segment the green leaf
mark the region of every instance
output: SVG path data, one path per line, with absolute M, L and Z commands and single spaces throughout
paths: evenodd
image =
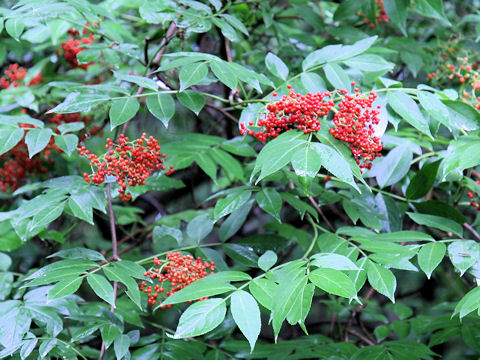
M 478 286 L 468 292 L 458 303 L 455 308 L 453 315 L 454 317 L 458 312 L 460 315 L 460 319 L 461 319 L 473 311 L 480 307 L 480 287 Z
M 222 14 L 220 16 L 227 20 L 228 24 L 229 23 L 238 30 L 248 36 L 249 34 L 247 29 L 243 23 L 242 21 L 241 21 L 236 17 L 232 15 L 228 14 Z M 214 0 L 217 1 L 220 5 L 220 1 L 218 0 Z M 209 0 L 213 3 L 215 1 L 211 0 Z
M 316 176 L 322 165 L 322 157 L 318 156 L 318 150 L 321 148 L 316 146 L 311 147 L 312 143 L 305 143 L 305 145 L 299 148 L 295 152 L 292 157 L 292 165 L 294 169 L 296 174 L 300 176 L 307 176 L 313 178 Z
M 321 91 L 323 92 L 327 90 L 327 87 L 322 77 L 317 74 L 313 72 L 303 72 L 301 75 L 301 81 L 303 86 L 311 92 L 314 93 Z
M 209 275 L 194 282 L 177 292 L 173 294 L 163 301 L 159 306 L 165 306 L 165 305 L 181 303 L 199 299 L 205 297 L 209 297 L 236 290 L 236 287 L 224 281 L 220 278 L 213 275 Z
M 477 262 L 480 257 L 480 245 L 476 242 L 472 240 L 459 240 L 452 243 L 448 246 L 448 251 L 449 257 L 451 261 L 455 268 L 459 270 L 461 276 L 472 266 Z
M 200 112 L 206 104 L 206 101 L 204 96 L 198 92 L 191 90 L 185 90 L 185 91 L 177 93 L 177 98 L 182 104 L 193 112 L 198 116 Z
M 141 298 L 137 283 L 131 276 L 129 272 L 122 267 L 114 266 L 110 267 L 104 267 L 103 270 L 105 274 L 109 280 L 123 283 L 127 288 L 126 294 L 140 309 L 142 308 L 141 303 Z M 114 264 L 116 265 L 119 263 L 117 262 Z
M 467 221 L 466 217 L 458 210 L 458 208 L 445 202 L 436 200 L 430 200 L 426 201 L 421 201 L 414 203 L 415 209 L 421 213 L 440 216 L 453 220 L 462 225 Z
M 229 214 L 238 209 L 242 206 L 249 200 L 251 195 L 251 191 L 238 191 L 227 197 L 222 199 L 219 199 L 216 204 L 214 210 L 214 218 L 218 220 L 219 219 Z
M 351 81 L 348 75 L 341 66 L 336 63 L 327 63 L 323 69 L 325 73 L 326 78 L 335 89 L 344 89 L 351 93 Z
M 426 275 L 429 280 L 432 273 L 439 264 L 440 264 L 444 257 L 446 252 L 446 247 L 444 243 L 438 242 L 430 242 L 430 243 L 423 245 L 418 254 L 418 263 L 420 267 Z
M 117 336 L 121 334 L 119 328 L 116 326 L 112 324 L 107 324 L 102 327 L 101 332 L 102 340 L 103 340 L 105 344 L 105 348 L 108 349 L 109 347 L 114 341 Z
M 68 200 L 68 204 L 74 216 L 78 218 L 88 222 L 93 225 L 93 211 L 94 201 L 89 193 L 80 193 L 78 194 L 72 194 Z
M 277 286 L 273 281 L 265 279 L 259 279 L 252 281 L 249 285 L 249 289 L 252 294 L 259 303 L 266 308 L 270 310 L 272 309 L 273 299 L 274 293 L 277 287 Z
M 262 270 L 266 272 L 276 263 L 278 258 L 277 257 L 276 253 L 270 250 L 267 250 L 258 260 L 258 265 Z
M 451 26 L 451 24 L 445 15 L 443 7 L 443 0 L 417 0 L 414 2 L 415 10 L 424 16 L 433 18 L 441 20 L 447 24 L 447 25 Z
M 377 38 L 377 36 L 373 36 L 358 41 L 351 45 L 343 45 L 339 44 L 333 45 L 329 45 L 321 49 L 315 51 L 309 54 L 302 63 L 302 67 L 304 71 L 319 65 L 337 60 L 345 60 L 363 53 L 371 47 Z M 354 10 L 350 13 L 354 13 L 361 4 L 356 3 Z M 340 5 L 335 15 L 336 16 L 341 7 Z
M 388 269 L 375 263 L 370 261 L 367 267 L 367 277 L 370 284 L 373 288 L 381 294 L 387 296 L 394 304 L 395 300 L 394 295 L 396 288 L 396 279 L 393 273 Z
M 6 20 L 5 24 L 5 28 L 8 34 L 16 40 L 19 41 L 19 38 L 23 31 L 25 27 L 23 21 L 24 20 L 20 17 L 17 17 Z
M 35 129 L 29 130 L 25 137 L 25 142 L 28 148 L 29 156 L 31 158 L 36 154 L 43 150 L 48 144 L 52 135 L 52 130 L 48 128 L 43 129 Z
M 317 154 L 320 158 L 322 166 L 331 173 L 338 178 L 344 181 L 358 191 L 360 191 L 354 180 L 352 171 L 348 163 L 343 156 L 330 146 L 320 143 L 310 143 L 310 146 Z
M 304 322 L 310 310 L 313 297 L 315 290 L 315 286 L 310 283 L 301 288 L 291 309 L 287 316 L 287 321 L 292 325 L 296 324 L 298 323 L 304 332 L 308 335 L 305 326 Z
M 405 177 L 409 170 L 413 155 L 412 150 L 406 144 L 395 148 L 389 152 L 387 156 L 382 159 L 380 163 L 379 161 L 372 170 L 372 172 L 376 177 L 378 184 L 381 188 L 395 184 Z
M 140 87 L 150 89 L 155 91 L 158 90 L 158 85 L 154 80 L 144 77 L 124 74 L 117 71 L 114 71 L 114 77 L 117 79 L 124 81 L 130 82 L 136 84 Z
M 213 61 L 209 63 L 211 69 L 213 73 L 217 78 L 219 80 L 228 87 L 233 90 L 235 90 L 237 86 L 237 78 L 235 74 L 231 69 L 230 66 L 223 61 Z
M 0 253 L 0 271 L 7 271 L 11 265 L 12 261 L 10 257 L 6 254 L 2 253 Z
M 347 60 L 343 61 L 344 64 L 351 68 L 357 69 L 366 72 L 385 72 L 389 71 L 393 69 L 394 65 L 393 63 L 388 62 L 378 55 L 368 54 L 366 55 L 361 55 L 351 58 Z
M 63 135 L 59 135 L 55 136 L 55 144 L 63 151 L 69 156 L 77 149 L 79 140 L 77 135 L 73 134 L 67 134 Z
M 407 212 L 407 215 L 415 222 L 420 225 L 423 225 L 439 229 L 446 232 L 451 232 L 460 236 L 462 236 L 463 232 L 462 226 L 456 222 L 450 219 L 440 216 L 431 215 L 427 214 L 422 214 L 410 212 Z
M 432 137 L 427 119 L 425 119 L 418 106 L 416 102 L 408 95 L 403 92 L 399 91 L 391 91 L 387 93 L 387 102 L 390 107 L 407 122 L 415 128 L 428 136 Z
M 384 0 L 384 6 L 386 13 L 391 20 L 392 23 L 407 37 L 406 27 L 407 11 L 408 3 L 403 0 Z
M 90 286 L 95 293 L 95 294 L 108 303 L 115 308 L 115 302 L 112 285 L 107 281 L 105 277 L 95 274 L 89 274 L 87 277 L 87 281 Z
M 226 174 L 231 180 L 238 179 L 244 181 L 244 170 L 240 162 L 232 156 L 226 152 L 218 148 L 213 148 L 210 153 L 209 153 L 212 157 L 222 168 Z
M 219 235 L 222 242 L 232 237 L 242 226 L 245 222 L 250 211 L 253 205 L 253 200 L 248 201 L 238 209 L 231 213 L 225 221 L 221 224 L 219 231 Z
M 63 280 L 55 284 L 48 292 L 48 301 L 50 301 L 75 293 L 79 288 L 83 280 L 83 277 L 74 277 L 74 278 Z
M 52 339 L 48 340 L 43 340 L 40 346 L 39 345 L 39 350 L 40 358 L 46 358 L 46 356 L 57 344 L 58 339 Z
M 209 214 L 201 214 L 190 221 L 187 226 L 186 233 L 194 242 L 198 244 L 202 240 L 212 231 L 214 223 Z
M 54 113 L 66 113 L 87 112 L 91 111 L 92 108 L 108 101 L 109 97 L 104 94 L 94 93 L 90 94 L 82 94 L 78 92 L 73 92 L 68 95 L 63 102 L 46 112 L 47 114 Z
M 50 255 L 46 258 L 58 257 L 70 259 L 87 259 L 97 261 L 106 261 L 105 257 L 100 253 L 96 251 L 90 249 L 84 248 L 73 248 L 61 250 Z
M 144 279 L 144 275 L 145 269 L 141 266 L 134 262 L 126 260 L 121 260 L 123 261 L 119 261 L 115 262 L 115 266 L 122 269 L 128 274 L 132 277 L 139 279 Z
M 256 160 L 255 167 L 252 173 L 251 180 L 260 170 L 260 175 L 255 183 L 257 183 L 267 176 L 281 169 L 291 161 L 294 154 L 297 149 L 307 142 L 304 139 L 306 135 L 302 132 L 293 130 L 284 133 L 266 144 L 260 152 Z
M 23 360 L 25 359 L 32 353 L 36 346 L 38 342 L 38 339 L 34 338 L 36 339 L 30 339 L 24 340 L 22 347 L 20 351 L 20 358 Z
M 253 351 L 256 342 L 261 329 L 261 324 L 260 311 L 256 300 L 247 291 L 239 290 L 233 293 L 231 297 L 231 312 L 236 324 L 247 339 L 250 345 L 251 351 Z
M 203 62 L 188 64 L 182 67 L 179 73 L 180 85 L 180 91 L 182 91 L 189 87 L 198 83 L 206 77 L 208 73 L 208 66 Z
M 203 153 L 198 153 L 195 158 L 195 160 L 198 166 L 211 178 L 216 182 L 217 167 L 216 163 L 208 153 L 209 152 L 201 152 Z
M 438 94 L 425 91 L 418 91 L 417 94 L 419 101 L 421 105 L 429 114 L 433 118 L 438 121 L 450 130 L 452 130 L 452 126 L 449 113 L 449 110 L 445 104 L 440 100 L 440 96 Z
M 475 136 L 462 136 L 460 139 L 451 141 L 446 153 L 444 155 L 444 159 L 442 163 L 443 171 L 443 179 L 452 171 L 460 172 L 467 168 L 475 167 L 480 164 L 480 138 Z
M 223 322 L 226 314 L 225 299 L 213 298 L 194 303 L 181 315 L 174 337 L 176 339 L 191 337 L 202 335 L 214 329 Z
M 125 97 L 117 100 L 113 100 L 109 112 L 109 116 L 112 130 L 117 126 L 122 124 L 128 121 L 134 117 L 137 113 L 140 107 L 140 105 L 136 98 L 130 97 Z M 146 100 L 150 99 L 150 97 Z
M 357 297 L 357 292 L 354 284 L 352 280 L 346 275 L 342 272 L 338 270 L 327 268 L 323 268 L 321 269 L 317 269 L 309 273 L 309 277 L 310 281 L 316 286 L 328 293 L 339 296 L 344 297 L 351 299 Z
M 328 268 L 338 270 L 362 270 L 358 266 L 354 264 L 352 260 L 351 260 L 346 256 L 334 253 L 319 253 L 311 256 L 312 260 L 309 264 L 322 268 Z
M 213 17 L 212 19 L 212 23 L 214 23 L 221 30 L 222 34 L 232 42 L 236 42 L 240 41 L 240 39 L 237 34 L 235 30 L 230 24 L 223 20 L 217 17 Z
M 59 217 L 63 212 L 64 207 L 66 202 L 61 202 L 55 204 L 40 211 L 32 218 L 28 224 L 27 228 L 28 232 L 33 233 L 37 230 L 47 226 L 53 221 Z
M 297 298 L 299 292 L 307 283 L 307 277 L 303 275 L 305 269 L 298 269 L 298 273 L 291 273 L 292 277 L 288 280 L 292 281 L 287 285 L 286 281 L 280 282 L 272 295 L 272 307 L 273 319 L 272 323 L 275 337 L 275 341 L 281 328 L 283 322 L 292 309 Z
M 437 161 L 424 165 L 420 171 L 413 177 L 406 191 L 406 195 L 407 199 L 417 199 L 422 197 L 426 195 L 434 185 L 437 173 L 441 160 L 437 160 Z
M 273 188 L 262 188 L 262 190 L 257 193 L 255 197 L 256 201 L 261 208 L 265 211 L 270 214 L 279 222 L 281 222 L 280 218 L 280 214 L 282 206 L 282 198 L 280 194 Z
M 2 155 L 10 150 L 16 146 L 22 139 L 24 135 L 24 129 L 18 128 L 7 128 L 3 129 L 0 129 L 0 155 Z
M 172 118 L 175 113 L 175 102 L 173 98 L 170 94 L 165 94 L 159 93 L 158 95 L 148 96 L 147 97 L 146 103 L 149 111 L 164 124 L 165 127 L 168 127 L 169 120 Z
M 252 267 L 256 267 L 258 262 L 258 257 L 255 252 L 253 248 L 249 246 L 245 246 L 237 244 L 227 244 L 223 247 L 226 254 L 233 259 L 247 266 Z
M 130 337 L 127 335 L 118 335 L 115 340 L 114 343 L 114 348 L 115 354 L 117 359 L 122 359 L 128 352 L 128 351 L 130 344 Z
M 449 114 L 450 122 L 453 128 L 462 129 L 466 131 L 472 131 L 480 129 L 480 113 L 475 109 L 471 106 L 461 101 L 446 100 L 442 100 L 442 103 L 447 107 Z
M 283 80 L 287 80 L 288 75 L 289 73 L 289 69 L 281 59 L 273 53 L 269 52 L 265 58 L 265 63 L 267 68 L 273 75 L 282 79 Z

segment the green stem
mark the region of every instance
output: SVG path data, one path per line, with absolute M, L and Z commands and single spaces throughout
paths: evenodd
M 370 187 L 371 190 L 382 194 L 390 197 L 404 202 L 408 202 L 409 200 L 405 198 L 394 194 L 380 189 L 374 187 Z
M 423 154 L 412 161 L 410 165 L 412 165 L 426 158 L 437 155 L 437 152 L 430 152 Z
M 318 231 L 315 223 L 312 218 L 310 214 L 307 214 L 308 221 L 309 221 L 313 228 L 314 232 L 314 236 L 311 242 L 309 247 L 305 252 L 303 256 L 304 259 L 306 259 L 313 249 L 317 241 L 318 237 Z

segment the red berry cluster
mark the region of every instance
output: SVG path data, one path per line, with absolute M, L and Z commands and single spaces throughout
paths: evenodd
M 480 200 L 478 196 L 478 192 L 475 192 L 471 190 L 468 190 L 467 196 L 471 199 L 470 205 L 475 208 L 480 212 Z M 480 185 L 480 180 L 476 180 L 475 183 L 476 185 Z
M 6 153 L 0 156 L 0 160 L 2 164 L 0 168 L 0 190 L 5 193 L 5 192 L 14 191 L 25 183 L 27 179 L 30 175 L 46 173 L 49 169 L 45 166 L 49 163 L 53 163 L 53 159 L 50 158 L 52 151 L 61 152 L 61 149 L 55 146 L 53 136 L 45 149 L 31 158 L 29 156 L 27 146 L 23 138 L 16 146 Z M 20 127 L 30 129 L 35 128 L 35 126 L 27 124 L 20 124 Z M 26 129 L 25 135 L 29 132 Z
M 131 194 L 125 195 L 127 184 L 130 186 L 144 185 L 147 178 L 156 170 L 166 170 L 166 166 L 162 165 L 166 155 L 160 152 L 160 146 L 157 140 L 151 136 L 147 140 L 147 136 L 144 132 L 140 138 L 130 142 L 128 137 L 121 134 L 119 138 L 119 144 L 114 144 L 112 140 L 108 138 L 105 147 L 108 150 L 100 159 L 97 155 L 93 154 L 83 146 L 78 149 L 81 156 L 85 155 L 90 161 L 91 168 L 97 168 L 92 175 L 84 173 L 84 177 L 85 181 L 100 184 L 104 182 L 106 176 L 115 176 L 117 182 L 120 187 L 119 193 L 122 200 L 127 201 L 131 199 Z M 165 174 L 168 175 L 173 174 L 173 164 Z
M 255 136 L 259 141 L 265 141 L 269 138 L 274 138 L 278 136 L 283 132 L 295 129 L 299 129 L 306 133 L 320 130 L 320 117 L 327 115 L 331 108 L 335 105 L 333 101 L 324 101 L 325 98 L 330 96 L 330 92 L 311 94 L 302 95 L 297 93 L 288 85 L 290 91 L 288 95 L 284 95 L 281 100 L 268 104 L 266 108 L 268 112 L 264 118 L 259 119 L 256 125 L 260 127 L 264 127 L 264 130 L 256 133 L 252 130 L 248 130 L 243 122 L 240 126 L 240 131 L 242 135 L 246 133 L 251 136 Z M 255 125 L 251 121 L 250 126 Z M 275 92 L 273 95 L 278 96 Z
M 364 19 L 365 24 L 367 24 L 372 28 L 374 28 L 379 24 L 388 22 L 390 19 L 386 13 L 384 6 L 384 1 L 382 0 L 375 0 L 375 19 L 373 20 L 368 18 L 365 14 L 359 11 L 355 13 Z
M 335 126 L 330 129 L 330 133 L 336 138 L 344 141 L 348 143 L 356 161 L 361 168 L 370 169 L 375 158 L 381 156 L 382 145 L 379 137 L 375 137 L 373 125 L 379 124 L 378 110 L 372 109 L 373 103 L 377 96 L 374 92 L 370 92 L 368 97 L 359 93 L 359 89 L 355 87 L 355 95 L 350 95 L 344 90 L 338 91 L 345 95 L 338 105 L 339 109 L 336 113 L 333 119 Z
M 480 111 L 480 72 L 478 72 L 479 66 L 478 60 L 474 60 L 467 56 L 459 56 L 457 47 L 449 47 L 446 51 L 442 53 L 440 62 L 436 71 L 429 74 L 427 76 L 435 85 L 443 87 L 452 83 L 459 85 L 459 94 L 463 97 L 462 102 L 470 102 L 476 109 Z
M 145 272 L 143 276 L 148 276 L 152 280 L 157 279 L 159 284 L 153 286 L 144 281 L 139 284 L 139 289 L 148 294 L 148 305 L 152 306 L 156 304 L 158 295 L 165 292 L 167 298 L 168 297 L 192 283 L 210 274 L 215 270 L 215 262 L 202 261 L 200 257 L 196 259 L 190 255 L 183 255 L 179 252 L 169 252 L 167 256 L 166 260 L 161 260 L 156 257 L 153 264 L 160 267 L 153 268 Z M 165 291 L 166 283 L 168 281 L 170 290 Z M 160 307 L 163 309 L 173 305 L 168 305 Z M 198 301 L 204 300 L 208 298 L 201 298 Z
M 15 88 L 21 85 L 25 85 L 23 81 L 27 74 L 27 70 L 25 68 L 21 67 L 17 64 L 11 64 L 8 69 L 4 72 L 4 76 L 0 78 L 0 88 L 7 89 L 11 86 Z M 27 86 L 38 84 L 42 80 L 41 76 L 41 72 L 38 72 L 30 81 Z
M 78 30 L 68 29 L 69 36 L 67 42 L 62 42 L 61 47 L 64 53 L 64 58 L 70 65 L 72 69 L 79 68 L 85 70 L 94 63 L 90 62 L 85 64 L 79 65 L 77 58 L 78 53 L 85 50 L 85 47 L 81 47 L 84 45 L 90 44 L 94 42 L 94 38 L 93 34 L 89 34 L 88 36 L 82 37 Z M 89 24 L 87 24 L 83 31 L 83 35 L 87 35 L 88 31 Z

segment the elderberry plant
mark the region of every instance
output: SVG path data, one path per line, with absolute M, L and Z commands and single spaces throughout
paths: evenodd
M 346 0 L 342 1 L 270 0 L 114 0 L 5 0 L 0 7 L 0 359 L 147 359 L 151 360 L 296 359 L 478 359 L 480 352 L 480 233 L 480 97 L 478 0 Z

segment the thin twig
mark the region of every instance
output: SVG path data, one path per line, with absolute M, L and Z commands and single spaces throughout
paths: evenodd
M 326 217 L 321 209 L 316 202 L 312 196 L 309 196 L 308 198 L 314 207 L 320 215 L 324 222 L 325 222 L 332 232 L 333 232 L 337 231 L 335 229 L 330 222 Z
M 155 67 L 159 66 L 164 55 L 166 50 L 166 46 L 175 35 L 176 25 L 175 21 L 172 21 L 165 35 L 160 44 L 160 49 L 150 65 Z M 123 124 L 121 133 L 125 133 L 130 122 L 131 121 L 127 121 L 127 122 Z M 149 69 L 146 77 L 150 79 L 154 72 L 154 69 Z M 144 87 L 139 87 L 136 94 L 137 96 L 142 94 L 144 90 Z M 149 43 L 147 42 L 146 46 Z M 148 67 L 148 62 L 147 65 Z
M 148 36 L 146 37 L 145 38 L 144 55 L 144 60 L 147 65 L 149 62 L 149 57 L 148 53 L 150 37 Z
M 239 120 L 235 117 L 223 109 L 212 104 L 207 103 L 206 106 L 207 106 L 221 113 L 226 117 L 238 124 Z
M 478 242 L 479 240 L 480 242 L 480 234 L 478 234 L 478 233 L 470 224 L 466 223 L 464 223 L 463 226 L 471 232 Z
M 357 331 L 353 329 L 347 329 L 348 332 L 356 336 L 366 343 L 366 344 L 371 345 L 376 345 L 376 343 L 372 341 L 362 334 Z
M 232 58 L 230 43 L 230 40 L 227 38 L 225 38 L 225 47 L 227 59 L 228 62 L 232 62 L 233 61 Z

